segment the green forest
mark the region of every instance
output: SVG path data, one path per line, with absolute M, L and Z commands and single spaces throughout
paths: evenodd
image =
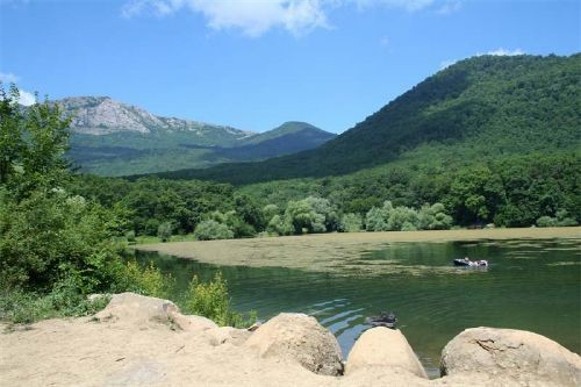
M 127 245 L 149 238 L 165 241 L 187 238 L 200 240 L 295 235 L 311 233 L 450 229 L 456 227 L 527 227 L 572 226 L 581 223 L 580 155 L 581 111 L 581 54 L 568 57 L 480 57 L 462 61 L 432 76 L 350 130 L 318 149 L 262 162 L 144 176 L 108 178 L 74 172 L 65 156 L 69 143 L 69 118 L 55 105 L 45 101 L 25 110 L 17 106 L 18 89 L 0 90 L 0 284 L 6 296 L 1 298 L 3 312 L 17 316 L 19 305 L 44 301 L 48 308 L 77 314 L 92 307 L 83 301 L 86 294 L 132 290 L 147 294 L 163 294 L 164 281 L 155 267 L 142 268 L 122 257 Z M 231 315 L 226 319 L 241 321 L 239 316 Z M 195 279 L 192 289 L 201 286 Z

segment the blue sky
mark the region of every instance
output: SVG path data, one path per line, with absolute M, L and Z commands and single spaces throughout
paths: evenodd
M 0 0 L 0 81 L 16 83 L 25 92 L 36 91 L 53 99 L 85 95 L 109 96 L 116 100 L 144 108 L 157 115 L 172 116 L 231 126 L 245 130 L 264 131 L 291 120 L 307 121 L 323 129 L 339 133 L 350 128 L 410 88 L 454 61 L 475 55 L 490 53 L 499 54 L 568 55 L 581 51 L 581 1 L 519 0 L 180 0 Z

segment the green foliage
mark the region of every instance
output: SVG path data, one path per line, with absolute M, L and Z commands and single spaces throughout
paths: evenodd
M 305 199 L 297 201 L 289 201 L 284 214 L 284 220 L 275 219 L 274 223 L 271 218 L 270 227 L 273 223 L 276 227 L 271 227 L 283 232 L 288 231 L 288 225 L 292 226 L 292 233 L 299 235 L 305 233 L 320 233 L 333 231 L 337 229 L 338 221 L 338 216 L 336 211 L 328 199 L 326 199 L 310 196 Z
M 426 204 L 422 206 L 418 214 L 417 225 L 418 229 L 425 230 L 441 230 L 450 229 L 453 223 L 452 217 L 447 214 L 444 205 L 440 203 L 435 203 L 434 205 L 430 206 Z
M 352 213 L 347 213 L 342 216 L 338 227 L 338 231 L 345 232 L 358 232 L 362 230 L 363 226 L 363 220 L 361 215 Z
M 4 290 L 0 291 L 0 321 L 8 321 L 13 324 L 30 323 L 44 319 L 71 316 L 78 316 L 91 315 L 104 308 L 111 299 L 106 296 L 98 297 L 94 300 L 90 300 L 86 297 L 81 295 L 73 289 L 60 287 L 49 293 L 25 292 L 21 290 Z
M 24 111 L 18 103 L 19 91 L 13 84 L 7 93 L 0 82 L 0 148 L 2 157 L 0 161 L 0 185 L 5 185 L 18 195 L 24 196 L 36 189 L 52 189 L 66 178 L 68 165 L 63 156 L 68 144 L 70 118 L 65 118 L 60 108 L 47 102 L 34 104 Z
M 536 225 L 539 227 L 554 227 L 557 225 L 557 221 L 556 219 L 549 216 L 542 216 L 536 221 Z
M 78 127 L 71 139 L 71 148 L 68 154 L 83 172 L 109 176 L 123 176 L 179 170 L 192 167 L 203 168 L 226 162 L 238 162 L 264 159 L 293 153 L 313 148 L 335 137 L 335 135 L 321 130 L 309 124 L 296 122 L 284 124 L 280 127 L 264 133 L 249 135 L 245 132 L 230 128 L 200 124 L 173 119 L 166 123 L 171 126 L 179 125 L 170 130 L 166 127 L 159 127 L 145 119 L 138 122 L 147 126 L 151 132 L 147 134 L 124 131 L 95 135 L 78 133 L 83 131 L 84 127 Z M 75 98 L 61 101 L 67 112 L 77 112 L 82 109 L 92 109 L 103 101 Z M 194 126 L 195 130 L 185 129 Z M 117 108 L 129 108 L 123 105 Z M 165 120 L 161 117 L 156 122 Z
M 199 223 L 194 232 L 194 236 L 199 240 L 209 240 L 226 239 L 230 239 L 234 237 L 234 233 L 229 228 L 226 224 L 220 223 L 215 220 L 211 219 Z
M 502 183 L 498 176 L 493 173 L 488 167 L 478 166 L 477 167 L 466 169 L 457 175 L 450 187 L 450 193 L 447 198 L 447 205 L 455 214 L 455 218 L 459 219 L 461 224 L 482 224 L 490 222 L 493 218 L 493 214 L 497 211 L 502 195 Z
M 183 309 L 186 313 L 199 315 L 209 318 L 221 326 L 225 326 L 242 327 L 247 326 L 256 321 L 256 315 L 253 313 L 247 317 L 232 310 L 228 293 L 227 281 L 222 277 L 221 272 L 217 272 L 212 281 L 208 283 L 201 283 L 196 275 L 193 277 L 190 283 Z
M 558 210 L 555 217 L 547 216 L 543 216 L 537 219 L 536 225 L 540 227 L 562 227 L 575 226 L 579 224 L 573 217 L 568 216 L 568 212 L 565 210 Z
M 124 290 L 148 296 L 163 298 L 167 298 L 170 294 L 174 281 L 170 275 L 165 275 L 152 263 L 144 267 L 140 266 L 136 261 L 131 260 L 126 262 L 121 272 L 118 287 Z
M 292 235 L 294 231 L 293 225 L 290 220 L 283 216 L 277 214 L 272 217 L 268 224 L 266 229 L 269 234 L 280 235 L 278 236 Z
M 446 214 L 444 206 L 439 202 L 431 206 L 425 203 L 419 211 L 409 207 L 403 206 L 394 207 L 391 201 L 385 201 L 382 208 L 373 207 L 366 215 L 366 231 L 405 231 L 424 230 L 449 229 L 452 224 L 452 218 Z
M 452 168 L 457 165 L 494 161 L 508 156 L 529 154 L 535 152 L 549 154 L 554 151 L 573 150 L 579 147 L 580 110 L 581 54 L 576 54 L 568 57 L 547 56 L 543 57 L 525 55 L 508 57 L 481 56 L 461 61 L 431 76 L 335 139 L 313 150 L 256 163 L 231 164 L 200 170 L 185 170 L 163 175 L 172 178 L 195 178 L 234 183 L 240 185 L 275 180 L 339 176 L 391 163 L 425 159 Z M 468 207 L 466 222 L 473 216 L 484 222 L 490 215 L 480 211 L 491 211 L 478 195 L 463 201 Z M 442 200 L 437 198 L 424 198 L 428 201 Z
M 173 226 L 171 222 L 163 222 L 158 226 L 157 235 L 163 243 L 164 242 L 168 242 L 171 238 L 173 230 Z
M 169 295 L 173 280 L 151 264 L 143 268 L 133 261 L 124 264 L 120 255 L 125 246 L 118 241 L 135 241 L 135 229 L 145 228 L 148 221 L 153 221 L 161 238 L 167 240 L 172 234 L 172 220 L 183 227 L 192 227 L 208 209 L 213 208 L 213 201 L 222 201 L 225 189 L 229 194 L 231 189 L 222 185 L 186 183 L 181 185 L 163 184 L 157 180 L 142 180 L 133 184 L 112 180 L 105 181 L 86 177 L 86 181 L 68 173 L 63 155 L 67 145 L 67 119 L 61 118 L 60 108 L 48 104 L 36 105 L 25 111 L 16 105 L 18 93 L 14 87 L 8 95 L 0 87 L 0 145 L 3 157 L 0 163 L 0 318 L 15 322 L 30 322 L 43 318 L 91 313 L 105 305 L 106 297 L 89 302 L 87 294 L 129 291 L 161 298 Z M 201 299 L 206 300 L 212 305 L 227 298 L 227 290 L 220 276 L 214 284 L 193 286 Z M 233 200 L 234 206 L 244 219 L 252 219 L 258 223 L 260 215 L 250 198 L 239 196 Z M 227 302 L 218 317 L 226 322 L 241 323 L 243 318 L 230 310 Z M 226 214 L 226 223 L 232 223 L 231 217 L 241 220 L 234 209 Z M 218 192 L 222 195 L 215 199 L 210 195 L 196 196 L 200 192 Z M 190 187 L 195 192 L 182 196 Z M 141 190 L 141 186 L 149 186 L 150 190 Z M 232 199 L 225 202 L 232 206 Z M 148 219 L 149 214 L 158 215 Z
M 114 284 L 119 264 L 119 249 L 123 246 L 115 245 L 110 239 L 114 234 L 108 225 L 112 216 L 111 212 L 96 204 L 88 203 L 81 197 L 68 195 L 64 192 L 46 193 L 35 191 L 19 202 L 5 192 L 0 203 L 0 255 L 2 259 L 2 265 L 0 269 L 0 280 L 5 287 L 12 288 L 41 289 L 48 292 L 54 284 L 65 278 L 76 278 L 83 293 L 99 292 Z
M 367 213 L 365 219 L 366 231 L 389 231 L 387 220 L 389 217 L 389 212 L 382 208 L 372 207 Z

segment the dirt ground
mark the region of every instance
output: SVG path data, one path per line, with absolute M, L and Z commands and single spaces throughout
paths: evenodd
M 257 267 L 273 266 L 320 271 L 335 271 L 339 268 L 345 268 L 359 260 L 362 251 L 380 250 L 393 243 L 412 242 L 425 242 L 472 241 L 485 240 L 490 241 L 514 239 L 581 239 L 581 227 L 568 227 L 566 228 L 535 228 L 456 230 L 396 232 L 374 232 L 315 234 L 298 236 L 208 241 L 182 242 L 139 245 L 135 248 L 144 251 L 152 251 L 183 258 L 195 259 L 200 262 L 221 265 L 239 265 Z

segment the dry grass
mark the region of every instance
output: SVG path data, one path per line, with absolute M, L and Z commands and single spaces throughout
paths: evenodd
M 523 240 L 556 239 L 581 239 L 581 227 L 572 227 L 568 228 L 539 228 L 463 230 L 395 232 L 351 233 L 340 234 L 336 233 L 299 236 L 211 241 L 181 242 L 135 246 L 139 250 L 152 251 L 183 258 L 194 259 L 200 262 L 221 265 L 238 265 L 258 267 L 274 266 L 316 271 L 359 270 L 366 271 L 369 265 L 362 266 L 358 263 L 362 252 L 380 250 L 393 243 L 410 242 L 487 241 L 515 239 Z M 403 269 L 395 265 L 389 265 L 390 271 Z

